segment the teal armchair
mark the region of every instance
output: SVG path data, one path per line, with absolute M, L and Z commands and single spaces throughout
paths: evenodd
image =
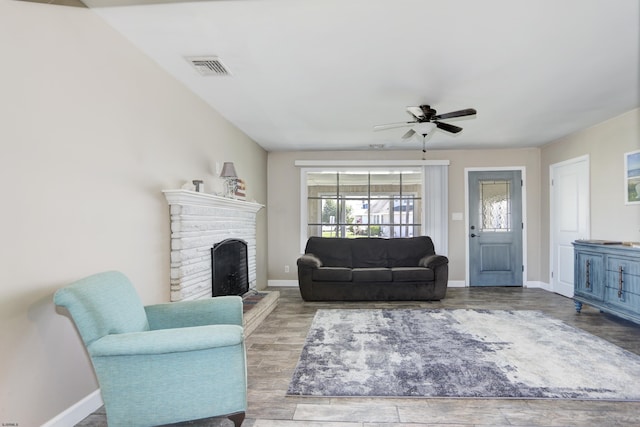
M 89 276 L 57 291 L 54 297 L 55 304 L 68 309 L 90 357 L 97 377 L 110 427 L 134 427 L 153 426 L 212 417 L 224 416 L 233 421 L 236 427 L 241 425 L 245 417 L 247 381 L 241 298 L 235 296 L 144 306 L 129 280 L 121 273 L 113 271 Z

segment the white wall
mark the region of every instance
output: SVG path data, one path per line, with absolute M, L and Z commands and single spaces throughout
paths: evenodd
M 266 205 L 266 153 L 201 100 L 160 69 L 87 9 L 5 0 L 0 0 L 0 50 L 2 57 L 0 88 L 0 224 L 2 228 L 0 300 L 0 423 L 16 423 L 22 427 L 39 426 L 97 389 L 88 357 L 69 318 L 56 312 L 51 298 L 56 289 L 80 277 L 108 269 L 121 270 L 132 279 L 145 304 L 169 301 L 169 209 L 160 190 L 180 187 L 185 180 L 206 179 L 206 190 L 220 185 L 213 172 L 215 162 L 234 161 L 239 174 L 247 183 L 249 198 Z M 266 286 L 266 210 L 258 213 L 258 287 Z
M 640 149 L 640 109 L 634 109 L 619 116 L 573 134 L 547 145 L 541 149 L 542 209 L 544 213 L 542 224 L 542 260 L 549 259 L 549 169 L 550 165 L 588 154 L 590 161 L 590 201 L 591 237 L 595 239 L 604 239 L 628 241 L 640 241 L 640 205 L 626 205 L 624 199 L 624 153 Z M 549 266 L 547 262 L 543 266 L 543 277 L 549 278 Z

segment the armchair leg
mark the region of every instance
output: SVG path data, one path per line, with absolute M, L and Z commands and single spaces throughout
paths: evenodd
M 227 418 L 233 422 L 235 427 L 241 427 L 242 424 L 245 418 L 245 412 L 239 412 L 227 416 Z

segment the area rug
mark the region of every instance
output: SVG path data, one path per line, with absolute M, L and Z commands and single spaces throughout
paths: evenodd
M 318 310 L 314 319 L 286 395 L 338 397 L 342 396 L 395 397 L 529 398 L 640 400 L 640 357 L 593 335 L 535 311 L 507 311 L 460 309 L 452 310 L 403 309 L 330 310 Z

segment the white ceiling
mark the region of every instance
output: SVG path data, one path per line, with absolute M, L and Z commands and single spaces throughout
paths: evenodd
M 84 0 L 88 6 L 165 69 L 268 151 L 370 149 L 370 144 L 384 144 L 385 149 L 415 149 L 421 147 L 421 139 L 401 140 L 408 127 L 374 132 L 373 125 L 411 120 L 404 107 L 428 103 L 440 113 L 475 107 L 478 116 L 447 121 L 465 129 L 455 136 L 438 130 L 428 140 L 428 149 L 527 147 L 542 145 L 640 106 L 640 0 L 216 0 L 187 2 L 178 0 L 117 0 L 123 6 L 113 6 L 115 0 Z M 183 57 L 217 55 L 233 75 L 203 78 Z

